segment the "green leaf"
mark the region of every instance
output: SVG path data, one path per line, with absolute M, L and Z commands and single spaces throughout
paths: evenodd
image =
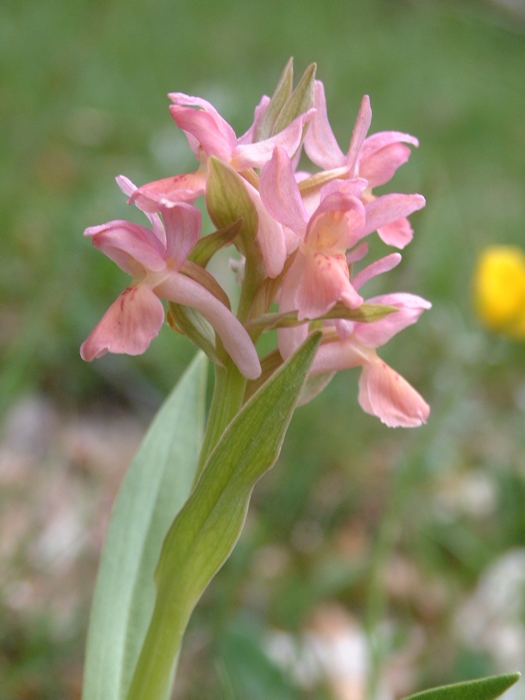
M 242 177 L 231 167 L 213 156 L 208 159 L 208 177 L 206 193 L 206 205 L 212 222 L 220 229 L 226 228 L 240 219 L 244 222 L 241 231 L 235 239 L 235 244 L 243 254 L 247 255 L 248 250 L 253 246 L 258 227 L 258 215 L 256 209 L 249 196 Z
M 333 308 L 322 317 L 324 319 L 343 319 L 361 322 L 369 323 L 381 320 L 392 313 L 399 311 L 399 307 L 383 304 L 364 303 L 354 309 L 350 309 L 341 302 L 337 302 Z
M 87 647 L 83 694 L 83 700 L 124 700 L 154 607 L 155 598 L 154 573 L 163 539 L 171 523 L 190 493 L 197 464 L 203 429 L 207 359 L 199 353 L 164 404 L 154 420 L 124 480 L 114 505 L 101 560 L 92 608 Z
M 282 130 L 296 118 L 314 106 L 315 98 L 315 84 L 316 64 L 313 63 L 308 66 L 295 89 L 286 102 L 281 111 L 273 129 L 273 134 L 279 133 Z
M 164 690 L 173 660 L 178 651 L 190 614 L 209 582 L 230 554 L 242 530 L 252 490 L 256 482 L 276 461 L 292 414 L 303 387 L 322 334 L 314 333 L 275 373 L 244 406 L 227 428 L 210 456 L 195 489 L 176 518 L 164 541 L 155 578 L 157 586 L 157 599 L 152 619 L 127 700 L 152 700 L 160 696 Z
M 241 231 L 244 222 L 242 218 L 223 228 L 205 236 L 200 238 L 188 256 L 189 260 L 205 268 L 209 261 L 218 250 L 233 243 L 237 235 Z
M 296 311 L 283 312 L 272 312 L 261 315 L 249 320 L 246 324 L 246 328 L 263 328 L 266 332 L 279 328 L 293 327 L 314 321 L 320 321 L 330 319 L 342 319 L 354 321 L 371 323 L 380 320 L 385 317 L 394 312 L 399 311 L 398 307 L 381 304 L 364 303 L 354 309 L 350 309 L 341 302 L 338 302 L 331 310 L 321 316 L 317 319 L 307 319 L 298 320 L 298 316 Z
M 292 92 L 293 82 L 293 58 L 290 58 L 282 74 L 262 119 L 255 133 L 253 141 L 257 142 L 271 137 L 273 133 L 273 129 L 281 111 Z
M 483 678 L 439 687 L 423 691 L 409 696 L 404 700 L 493 700 L 498 697 L 519 680 L 521 673 L 514 673 Z

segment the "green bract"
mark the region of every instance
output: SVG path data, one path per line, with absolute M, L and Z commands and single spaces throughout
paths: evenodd
M 223 228 L 201 238 L 198 241 L 188 257 L 189 260 L 203 267 L 205 267 L 216 252 L 222 248 L 232 243 L 243 227 L 244 221 L 242 218 Z
M 359 322 L 364 322 L 368 323 L 380 320 L 392 313 L 398 311 L 398 307 L 382 304 L 364 303 L 355 309 L 351 309 L 339 302 L 330 310 L 315 321 L 321 321 L 327 319 L 342 319 Z M 311 321 L 311 319 L 298 320 L 296 311 L 290 312 L 274 312 L 263 314 L 247 322 L 246 326 L 249 328 L 262 328 L 267 331 L 277 328 L 282 328 L 298 326 Z
M 235 239 L 236 245 L 243 254 L 247 255 L 256 236 L 258 225 L 258 217 L 257 212 L 246 190 L 243 179 L 231 166 L 212 156 L 208 161 L 208 181 L 206 195 L 206 204 L 209 215 L 215 225 L 222 230 L 242 218 L 244 222 L 242 229 Z
M 274 132 L 274 127 L 277 119 L 286 102 L 292 93 L 293 87 L 293 58 L 290 58 L 281 76 L 267 108 L 259 125 L 254 134 L 254 142 L 260 141 L 271 137 Z
M 273 127 L 273 135 L 280 132 L 297 117 L 305 112 L 314 105 L 315 93 L 315 84 L 316 64 L 312 63 L 306 70 L 292 94 L 288 97 L 277 118 Z

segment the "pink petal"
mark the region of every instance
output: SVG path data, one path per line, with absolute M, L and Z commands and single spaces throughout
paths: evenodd
M 430 409 L 428 405 L 419 394 L 409 383 L 379 358 L 364 366 L 359 381 L 359 402 L 364 411 L 380 418 L 383 423 L 390 427 L 416 427 L 427 421 Z
M 202 98 L 188 95 L 180 92 L 168 93 L 168 97 L 175 106 L 180 107 L 190 107 L 199 108 L 194 111 L 202 111 L 208 113 L 215 121 L 218 130 L 222 133 L 225 138 L 233 143 L 236 138 L 235 134 L 232 128 L 224 119 L 210 102 Z
M 255 379 L 262 373 L 257 353 L 249 335 L 243 326 L 227 307 L 206 289 L 192 279 L 182 274 L 173 272 L 155 289 L 156 293 L 163 298 L 194 308 L 212 325 L 220 337 L 226 350 L 232 358 L 243 375 L 249 379 Z
M 366 364 L 369 360 L 369 354 L 367 350 L 361 346 L 351 337 L 345 340 L 323 343 L 319 348 L 311 368 L 310 373 L 312 376 L 329 372 L 346 369 Z
M 148 286 L 141 284 L 126 288 L 104 315 L 101 320 L 81 346 L 80 353 L 83 360 L 90 361 L 100 357 L 108 352 L 135 355 L 143 353 L 148 347 L 152 339 L 157 336 L 164 321 L 164 309 L 161 302 Z
M 413 230 L 407 218 L 403 217 L 393 222 L 379 227 L 377 230 L 379 236 L 386 244 L 395 246 L 401 249 L 407 245 L 413 239 Z
M 211 114 L 219 123 L 222 121 L 228 126 L 219 113 L 211 103 L 203 98 L 193 96 L 180 92 L 170 92 L 167 96 L 174 105 L 185 107 L 197 107 Z
M 306 323 L 301 325 L 289 328 L 281 328 L 277 331 L 279 351 L 284 360 L 291 356 L 306 339 L 308 332 L 308 324 Z
M 389 181 L 393 176 L 399 167 L 408 161 L 411 153 L 410 148 L 400 143 L 395 143 L 376 151 L 366 158 L 361 159 L 359 167 L 359 173 L 363 178 L 367 179 L 371 188 L 377 187 Z
M 350 170 L 350 176 L 353 177 L 357 175 L 359 154 L 371 123 L 372 115 L 369 96 L 365 95 L 362 99 L 359 111 L 356 120 L 352 135 L 346 160 Z
M 150 221 L 154 233 L 165 246 L 166 243 L 166 236 L 163 224 L 158 214 L 146 211 L 144 212 Z M 120 190 L 130 198 L 138 188 L 127 177 L 120 175 L 115 178 Z M 140 209 L 138 202 L 137 204 L 138 208 Z
M 352 336 L 357 322 L 350 321 L 345 319 L 334 319 L 332 322 L 326 321 L 325 320 L 325 324 L 333 324 L 341 341 L 344 341 Z
M 338 145 L 329 123 L 327 114 L 326 101 L 323 83 L 320 81 L 316 81 L 315 86 L 315 102 L 316 114 L 309 126 L 304 141 L 304 147 L 307 154 L 311 161 L 320 167 L 325 170 L 340 167 L 346 165 L 346 159 Z
M 313 224 L 313 218 L 320 216 L 328 212 L 351 212 L 356 214 L 360 220 L 362 219 L 364 224 L 365 210 L 364 206 L 358 197 L 347 193 L 345 190 L 345 181 L 337 181 L 341 183 L 341 187 L 332 187 L 328 188 L 323 192 L 323 196 L 317 209 L 309 223 L 310 228 Z
M 269 277 L 274 278 L 280 274 L 285 264 L 287 252 L 287 243 L 283 228 L 268 212 L 264 206 L 259 192 L 245 180 L 244 184 L 248 194 L 257 212 L 258 218 L 258 225 L 256 241 L 261 251 L 266 271 Z
M 305 238 L 305 242 L 309 248 L 321 249 L 326 252 L 339 253 L 345 253 L 362 235 L 362 230 L 365 223 L 365 208 L 361 201 L 355 197 L 349 196 L 335 190 L 322 199 L 319 206 L 309 221 Z
M 151 182 L 141 186 L 130 197 L 129 203 L 135 202 L 138 207 L 145 212 L 157 212 L 160 205 L 169 206 L 178 202 L 193 203 L 200 195 L 204 194 L 206 187 L 206 170 L 200 169 L 194 172 L 179 175 Z
M 181 203 L 170 207 L 164 207 L 161 209 L 166 231 L 167 247 L 167 252 L 166 256 L 167 260 L 174 262 L 177 270 L 181 267 L 186 260 L 189 254 L 197 242 L 200 234 L 202 217 L 201 212 L 195 207 L 188 204 Z
M 431 308 L 431 303 L 418 296 L 405 293 L 396 293 L 371 298 L 366 302 L 399 307 L 399 311 L 392 313 L 380 320 L 370 323 L 354 323 L 354 335 L 364 346 L 376 348 L 382 346 L 403 329 L 417 321 L 424 310 Z
M 311 177 L 312 175 L 313 174 L 307 171 L 298 171 L 296 170 L 294 174 L 295 179 L 297 183 L 299 183 Z
M 402 256 L 398 253 L 393 253 L 378 260 L 372 263 L 356 274 L 352 281 L 353 286 L 356 290 L 361 288 L 364 284 L 374 277 L 378 275 L 391 270 L 397 266 L 401 262 Z
M 137 273 L 137 267 L 133 261 L 137 262 L 146 270 L 159 271 L 165 268 L 165 251 L 164 247 L 152 230 L 131 222 L 120 220 L 115 220 L 102 225 L 88 228 L 84 231 L 84 235 L 92 237 L 92 244 L 115 262 L 119 267 L 129 274 L 133 275 Z
M 367 300 L 370 303 L 377 303 L 409 308 L 425 310 L 432 308 L 432 303 L 419 296 L 408 293 L 398 292 L 373 297 Z
M 308 215 L 303 204 L 290 159 L 284 150 L 278 147 L 274 151 L 271 159 L 264 166 L 261 173 L 259 187 L 260 196 L 264 205 L 273 218 L 296 233 L 299 237 L 303 238 L 308 220 Z
M 303 205 L 307 213 L 308 219 L 310 218 L 317 209 L 321 200 L 320 194 L 320 190 L 316 189 L 311 190 L 301 194 Z
M 196 142 L 201 147 L 207 156 L 213 155 L 222 160 L 229 162 L 236 144 L 236 135 L 223 119 L 219 124 L 213 115 L 204 110 L 172 105 L 169 109 L 172 117 L 178 126 L 188 135 L 192 136 L 193 140 L 189 139 L 190 147 L 195 151 Z M 197 148 L 196 156 L 200 159 L 200 155 Z M 225 124 L 229 129 L 223 128 Z
M 205 113 L 212 118 L 214 125 L 211 130 L 215 135 L 223 144 L 227 144 L 231 152 L 235 146 L 236 142 L 236 136 L 234 131 L 214 107 L 211 103 L 204 99 L 197 97 L 187 95 L 179 92 L 180 93 L 169 93 L 168 96 L 173 104 L 175 109 L 180 108 L 196 107 L 195 112 Z M 191 127 L 186 131 L 193 136 L 196 140 L 201 141 Z M 219 157 L 217 153 L 213 153 Z
M 282 227 L 285 243 L 286 250 L 287 256 L 294 252 L 297 248 L 301 239 L 297 235 L 293 230 L 285 226 Z
M 353 178 L 349 179 L 333 179 L 319 189 L 317 188 L 309 189 L 305 192 L 301 193 L 303 199 L 303 203 L 310 216 L 314 213 L 322 200 L 332 192 L 336 192 L 358 198 L 362 196 L 363 192 L 368 186 L 368 182 L 362 178 Z M 340 168 L 330 171 L 330 174 L 338 178 L 344 178 L 348 173 L 348 168 Z
M 235 149 L 232 156 L 231 163 L 234 168 L 240 171 L 250 168 L 259 168 L 269 161 L 276 147 L 282 148 L 286 151 L 290 158 L 294 156 L 300 146 L 302 138 L 304 126 L 311 120 L 315 113 L 315 109 L 311 109 L 306 112 L 295 119 L 282 131 L 267 139 L 251 144 L 239 144 Z
M 132 183 L 127 177 L 123 175 L 118 175 L 115 179 L 120 189 L 123 193 L 129 197 L 137 190 L 137 186 Z
M 298 286 L 304 274 L 306 264 L 305 255 L 298 254 L 284 277 L 282 286 L 280 291 L 279 308 L 280 312 L 292 311 L 296 309 L 295 300 L 295 294 Z M 284 328 L 278 329 L 278 343 L 281 356 L 286 360 L 302 343 L 306 339 L 308 332 L 308 326 L 306 323 L 302 325 L 290 328 Z
M 360 198 L 365 190 L 369 185 L 368 181 L 363 178 L 357 177 L 346 179 L 339 179 L 333 180 L 322 187 L 321 192 L 321 199 L 322 199 L 332 192 L 336 192 L 353 197 Z
M 348 267 L 344 256 L 335 256 L 325 254 L 317 250 L 313 255 L 306 256 L 304 273 L 295 294 L 295 307 L 298 311 L 299 320 L 306 318 L 315 319 L 330 310 L 339 299 L 351 308 L 355 308 L 361 304 L 363 300 L 354 289 L 349 280 Z
M 368 245 L 365 241 L 357 246 L 351 251 L 346 254 L 346 258 L 348 265 L 350 265 L 363 259 L 367 255 L 368 251 Z
M 360 153 L 360 161 L 361 161 L 369 157 L 375 152 L 388 146 L 395 143 L 409 143 L 417 147 L 419 146 L 419 142 L 417 138 L 405 133 L 394 131 L 386 131 L 373 134 L 364 140 Z
M 364 236 L 416 211 L 424 207 L 426 203 L 424 197 L 418 194 L 410 194 L 410 195 L 391 193 L 376 198 L 371 202 L 366 205 L 366 222 L 361 236 Z M 394 245 L 399 248 L 403 248 L 407 242 L 404 237 L 400 235 L 389 241 L 389 244 Z

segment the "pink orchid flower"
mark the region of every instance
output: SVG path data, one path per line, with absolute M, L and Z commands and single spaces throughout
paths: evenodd
M 133 195 L 132 200 L 139 202 L 144 210 L 156 211 L 160 205 L 170 205 L 179 201 L 194 202 L 197 197 L 206 191 L 207 159 L 212 155 L 227 163 L 237 171 L 242 172 L 251 168 L 260 168 L 270 159 L 276 145 L 284 148 L 291 157 L 296 153 L 301 143 L 304 126 L 312 119 L 316 109 L 311 109 L 294 119 L 287 127 L 277 134 L 267 139 L 255 143 L 251 142 L 257 125 L 262 118 L 270 100 L 264 96 L 255 111 L 254 122 L 245 134 L 238 138 L 232 128 L 208 101 L 181 93 L 169 93 L 169 97 L 173 103 L 170 107 L 171 116 L 187 137 L 190 147 L 201 164 L 200 168 L 195 172 L 162 179 L 142 186 Z
M 410 155 L 410 148 L 404 144 L 408 143 L 418 147 L 419 141 L 411 135 L 395 131 L 379 132 L 366 138 L 372 117 L 369 96 L 363 97 L 352 135 L 348 151 L 345 155 L 339 147 L 329 124 L 323 82 L 316 81 L 315 109 L 316 113 L 309 126 L 304 143 L 305 150 L 312 162 L 325 170 L 347 167 L 349 178 L 360 177 L 368 180 L 368 187 L 362 199 L 371 203 L 376 199 L 371 193 L 372 189 L 389 181 L 399 167 L 407 161 Z M 409 214 L 400 214 L 399 218 L 383 225 L 377 229 L 383 241 L 398 248 L 404 248 L 412 239 L 413 231 L 406 217 Z M 404 195 L 390 194 L 389 198 L 412 197 L 420 197 L 420 195 Z M 423 203 L 411 210 L 414 211 L 424 205 L 424 198 Z
M 376 416 L 389 427 L 416 427 L 426 422 L 430 411 L 429 406 L 415 389 L 377 355 L 376 348 L 384 344 L 394 335 L 409 325 L 415 323 L 424 309 L 430 308 L 430 302 L 411 294 L 398 293 L 380 296 L 367 300 L 369 303 L 386 304 L 398 307 L 398 311 L 392 313 L 379 321 L 368 323 L 341 321 L 325 326 L 326 341 L 320 346 L 309 375 L 330 374 L 338 370 L 361 366 L 362 370 L 359 381 L 359 403 L 365 412 Z
M 170 112 L 175 122 L 184 132 L 191 148 L 200 162 L 200 166 L 197 171 L 155 181 L 138 188 L 130 198 L 144 211 L 156 212 L 160 206 L 170 206 L 177 202 L 184 201 L 192 203 L 206 191 L 208 157 L 214 156 L 241 173 L 251 168 L 260 168 L 270 159 L 274 148 L 279 146 L 292 156 L 300 149 L 304 127 L 314 115 L 315 110 L 311 109 L 295 119 L 282 131 L 267 139 L 252 144 L 253 135 L 269 103 L 269 98 L 264 96 L 255 111 L 254 123 L 244 135 L 238 138 L 232 128 L 208 101 L 181 93 L 170 93 L 169 96 L 173 103 L 170 107 Z M 245 188 L 258 213 L 258 226 L 257 239 L 268 275 L 273 278 L 281 273 L 286 257 L 286 243 L 282 227 L 268 216 L 261 203 L 258 190 L 246 181 Z
M 206 288 L 180 271 L 199 236 L 201 225 L 201 213 L 194 207 L 184 202 L 174 206 L 161 208 L 163 223 L 157 214 L 149 214 L 152 229 L 128 221 L 117 220 L 86 229 L 84 234 L 92 239 L 93 244 L 114 261 L 123 270 L 132 276 L 132 283 L 120 294 L 82 345 L 80 352 L 83 359 L 90 361 L 108 352 L 135 355 L 143 353 L 148 347 L 152 339 L 157 336 L 164 321 L 164 309 L 160 298 L 195 308 L 214 327 L 225 347 L 243 375 L 250 379 L 258 378 L 261 370 L 256 350 L 246 330 L 228 308 Z M 129 181 L 121 179 L 122 189 L 132 191 L 133 187 Z
M 361 200 L 368 183 L 364 178 L 353 178 L 346 180 L 334 180 L 321 188 L 316 209 L 310 214 L 302 199 L 292 162 L 284 150 L 276 146 L 272 157 L 262 170 L 259 183 L 261 199 L 271 216 L 283 225 L 285 231 L 295 237 L 295 245 L 288 244 L 289 252 L 298 247 L 295 259 L 285 277 L 281 292 L 280 307 L 282 311 L 297 310 L 299 319 L 316 317 L 326 313 L 339 299 L 352 309 L 358 306 L 364 301 L 357 293 L 349 278 L 348 266 L 345 254 L 359 239 L 424 205 L 425 199 L 419 195 L 385 195 L 364 206 Z
M 364 179 L 343 183 L 340 190 L 330 186 L 322 189 L 320 205 L 310 217 L 302 201 L 290 159 L 283 149 L 276 147 L 271 159 L 263 168 L 260 179 L 260 192 L 263 203 L 272 216 L 295 235 L 298 242 L 298 248 L 295 259 L 284 278 L 280 300 L 280 311 L 297 310 L 299 319 L 315 318 L 325 313 L 340 300 L 353 309 L 363 302 L 350 282 L 346 251 L 361 237 L 365 222 L 365 209 L 359 197 L 366 184 Z
M 361 366 L 362 370 L 359 382 L 359 402 L 364 411 L 376 416 L 389 427 L 415 427 L 426 422 L 430 410 L 428 405 L 415 389 L 382 360 L 375 351 L 403 329 L 417 321 L 423 310 L 431 308 L 431 304 L 423 298 L 411 294 L 396 293 L 370 298 L 367 303 L 395 306 L 399 309 L 378 321 L 369 323 L 341 320 L 327 321 L 324 328 L 325 338 L 316 355 L 309 376 L 331 374 L 338 370 Z M 394 253 L 374 262 L 359 272 L 352 280 L 353 286 L 357 290 L 374 276 L 392 269 L 401 261 L 401 254 Z M 285 360 L 301 344 L 308 334 L 307 324 L 298 327 L 280 329 L 278 333 L 280 352 Z M 349 255 L 349 262 L 357 260 L 366 253 L 365 243 Z
M 415 389 L 377 355 L 376 348 L 384 344 L 394 335 L 409 325 L 415 323 L 423 311 L 432 305 L 427 301 L 412 294 L 397 293 L 375 297 L 366 301 L 371 303 L 384 304 L 398 307 L 399 311 L 392 313 L 381 320 L 371 323 L 340 321 L 333 324 L 337 329 L 337 334 L 327 326 L 327 341 L 319 349 L 311 369 L 312 376 L 358 366 L 362 367 L 359 383 L 359 403 L 364 411 L 379 418 L 385 424 L 390 427 L 416 427 L 426 422 L 430 411 L 429 406 Z

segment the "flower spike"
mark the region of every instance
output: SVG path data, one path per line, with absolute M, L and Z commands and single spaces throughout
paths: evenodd
M 316 64 L 309 65 L 294 90 L 293 85 L 293 60 L 289 61 L 271 98 L 264 95 L 255 108 L 252 126 L 240 137 L 208 100 L 180 92 L 169 93 L 171 118 L 184 133 L 198 163 L 195 171 L 147 183 L 138 188 L 122 175 L 116 179 L 121 190 L 149 219 L 149 227 L 119 219 L 86 229 L 85 235 L 132 278 L 131 283 L 117 298 L 82 345 L 81 356 L 89 361 L 107 352 L 141 354 L 159 332 L 165 317 L 162 299 L 169 302 L 168 320 L 174 329 L 185 334 L 208 354 L 212 361 L 229 372 L 228 354 L 246 379 L 254 380 L 248 387 L 238 384 L 240 406 L 294 354 L 312 331 L 322 331 L 301 403 L 312 399 L 339 369 L 360 367 L 359 402 L 363 410 L 376 416 L 389 427 L 412 427 L 426 422 L 430 407 L 414 389 L 378 356 L 377 350 L 405 327 L 415 323 L 430 302 L 409 293 L 387 293 L 367 299 L 362 290 L 371 279 L 396 267 L 402 260 L 398 251 L 368 262 L 368 244 L 364 239 L 375 231 L 385 244 L 402 250 L 414 236 L 408 217 L 426 205 L 423 195 L 394 193 L 375 195 L 374 189 L 387 183 L 419 144 L 416 137 L 396 130 L 368 135 L 372 119 L 370 97 L 363 95 L 346 152 L 341 150 L 329 124 L 324 86 L 315 78 Z M 236 305 L 206 268 L 215 253 L 232 243 L 239 254 L 230 262 L 242 291 Z M 277 347 L 260 363 L 255 346 L 261 332 L 277 329 Z M 193 205 L 201 194 L 216 232 L 200 237 L 201 214 Z M 320 170 L 313 173 L 298 169 L 303 144 L 307 156 Z

